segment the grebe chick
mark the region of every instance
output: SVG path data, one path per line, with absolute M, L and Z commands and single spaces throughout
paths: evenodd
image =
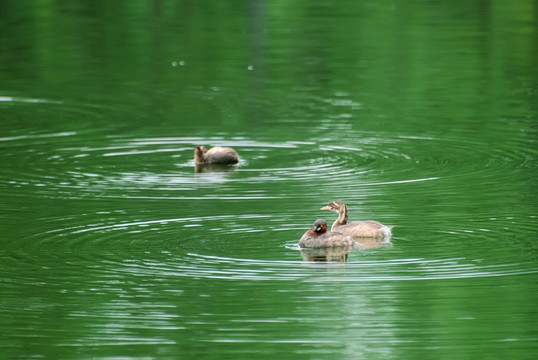
M 354 221 L 347 224 L 348 216 L 348 208 L 341 200 L 331 201 L 327 206 L 321 208 L 321 210 L 329 210 L 338 213 L 338 217 L 332 226 L 331 231 L 336 231 L 346 235 L 349 235 L 358 237 L 379 238 L 389 242 L 392 234 L 392 226 L 387 226 L 373 220 L 363 221 Z
M 314 223 L 311 229 L 307 230 L 301 238 L 298 245 L 303 248 L 322 248 L 333 247 L 352 246 L 356 243 L 351 236 L 347 236 L 340 233 L 332 232 L 327 232 L 327 222 L 323 219 L 317 219 Z
M 239 156 L 235 150 L 229 147 L 215 146 L 208 150 L 205 146 L 196 146 L 194 150 L 194 158 L 195 164 L 199 165 L 204 164 L 236 164 L 239 160 Z

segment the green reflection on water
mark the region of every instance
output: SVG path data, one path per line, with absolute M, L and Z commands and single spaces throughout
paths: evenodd
M 468 3 L 348 2 L 342 3 L 135 1 L 120 3 L 1 2 L 0 101 L 0 163 L 2 300 L 0 349 L 10 358 L 50 357 L 55 358 L 242 358 L 263 357 L 340 359 L 357 357 L 405 359 L 436 358 L 532 359 L 536 357 L 536 165 L 537 23 L 533 1 Z M 303 261 L 294 244 L 319 215 L 334 221 L 334 214 L 320 214 L 319 208 L 337 197 L 348 202 L 352 220 L 371 218 L 395 225 L 393 247 L 351 252 L 347 263 L 314 264 Z M 195 174 L 191 162 L 193 145 L 234 145 L 245 161 L 228 173 Z

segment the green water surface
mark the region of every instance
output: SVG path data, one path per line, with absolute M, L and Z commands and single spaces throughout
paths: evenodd
M 393 359 L 534 359 L 538 357 L 537 166 L 538 65 L 538 8 L 535 1 L 171 1 L 22 1 L 0 1 L 0 355 L 7 359 Z M 318 209 L 336 198 L 348 203 L 350 220 L 376 220 L 394 226 L 391 244 L 328 254 L 316 261 L 296 245 L 301 236 L 319 216 L 334 222 L 336 215 Z M 192 149 L 197 145 L 235 147 L 242 159 L 236 167 L 195 174 Z

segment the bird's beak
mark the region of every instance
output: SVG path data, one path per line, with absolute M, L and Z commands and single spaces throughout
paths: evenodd
M 325 206 L 319 209 L 322 210 L 331 210 L 329 206 L 327 206 L 329 205 Z

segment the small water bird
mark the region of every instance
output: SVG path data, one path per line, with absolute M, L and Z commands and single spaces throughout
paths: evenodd
M 392 234 L 392 226 L 387 226 L 373 220 L 361 221 L 354 221 L 347 224 L 348 216 L 348 208 L 342 201 L 336 200 L 321 208 L 320 210 L 329 210 L 337 213 L 338 217 L 331 227 L 331 231 L 335 231 L 347 235 L 358 237 L 379 238 L 389 242 Z
M 315 221 L 311 229 L 307 230 L 301 238 L 298 245 L 303 248 L 319 248 L 353 246 L 355 242 L 351 236 L 347 236 L 340 233 L 332 232 L 327 232 L 327 222 L 323 219 L 320 218 Z
M 229 147 L 225 147 L 217 146 L 208 149 L 204 146 L 196 146 L 194 150 L 194 160 L 196 165 L 209 164 L 235 164 L 239 162 L 239 156 L 235 150 Z

